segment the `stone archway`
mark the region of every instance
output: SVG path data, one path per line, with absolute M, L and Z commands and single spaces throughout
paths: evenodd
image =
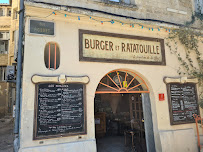
M 142 98 L 142 103 L 144 119 L 145 136 L 146 142 L 147 151 L 150 152 L 154 152 L 156 151 L 154 137 L 153 124 L 152 117 L 151 104 L 149 94 L 150 92 L 148 87 L 146 83 L 141 76 L 140 76 L 134 72 L 127 70 L 122 70 L 114 70 L 108 73 L 103 77 L 99 83 L 96 91 L 95 94 L 141 94 Z

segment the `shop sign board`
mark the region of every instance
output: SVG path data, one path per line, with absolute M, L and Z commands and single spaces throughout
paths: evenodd
M 190 123 L 194 123 L 195 121 L 193 114 L 199 114 L 199 109 L 197 95 L 196 84 L 192 83 L 186 83 L 182 84 L 178 83 L 169 83 L 167 87 L 168 89 L 168 95 L 169 109 L 171 125 L 183 124 Z
M 86 107 L 85 102 L 85 85 L 80 83 L 69 83 L 65 84 L 55 83 L 40 83 L 36 85 L 36 90 L 37 94 L 36 95 L 35 112 L 34 135 L 34 140 L 39 139 L 58 137 L 74 135 L 86 134 L 86 116 L 85 111 Z
M 15 66 L 7 66 L 6 69 L 6 80 L 14 80 L 15 78 Z
M 164 41 L 163 39 L 137 36 L 127 35 L 111 33 L 98 32 L 94 31 L 83 30 L 79 30 L 80 52 L 80 61 L 106 62 L 126 63 L 133 64 L 138 64 L 161 65 L 166 65 L 165 58 L 165 54 Z
M 55 34 L 55 26 L 54 22 L 47 21 L 43 21 L 39 20 L 30 19 L 30 28 L 29 30 L 30 34 L 45 35 L 54 36 Z

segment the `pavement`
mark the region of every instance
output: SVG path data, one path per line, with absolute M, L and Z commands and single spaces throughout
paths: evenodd
M 5 116 L 7 117 L 5 117 L 1 119 L 0 120 L 0 152 L 13 152 L 13 118 L 11 117 Z

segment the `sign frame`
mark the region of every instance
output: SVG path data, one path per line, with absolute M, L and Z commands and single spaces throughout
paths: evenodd
M 170 124 L 173 125 L 177 125 L 186 124 L 195 123 L 195 118 L 194 121 L 186 121 L 188 120 L 181 122 L 177 122 L 173 121 L 173 117 L 172 106 L 171 96 L 170 87 L 171 84 L 180 84 L 178 85 L 185 84 L 193 84 L 195 87 L 196 98 L 197 104 L 197 114 L 201 113 L 200 112 L 198 104 L 198 99 L 197 88 L 197 84 L 189 82 L 185 83 L 171 82 L 166 84 L 167 89 L 168 101 L 169 110 Z
M 37 115 L 38 107 L 38 102 L 39 104 L 38 97 L 38 89 L 40 84 L 48 84 L 55 83 L 53 84 L 58 84 L 62 85 L 61 84 L 60 82 L 39 82 L 41 83 L 36 83 L 35 86 L 35 97 L 34 102 L 35 100 L 34 107 L 34 117 L 33 121 L 34 119 L 33 128 L 33 140 L 49 139 L 53 138 L 66 137 L 75 136 L 86 135 L 87 133 L 87 111 L 86 94 L 86 85 L 83 83 L 77 82 L 79 83 L 74 82 L 76 83 L 62 83 L 65 84 L 79 84 L 83 85 L 83 99 L 84 121 L 84 130 L 83 132 L 71 133 L 65 133 L 53 135 L 51 135 L 37 136 L 37 119 L 38 113 Z
M 30 17 L 29 22 L 28 33 L 31 35 L 46 36 L 55 37 L 56 33 L 56 25 L 54 21 L 43 20 L 34 18 L 35 19 L 31 18 Z M 31 27 L 30 29 L 31 25 L 31 20 L 38 21 L 47 22 L 55 24 L 54 25 L 54 35 L 41 34 L 35 33 L 31 33 Z
M 114 63 L 134 64 L 139 64 L 152 65 L 156 65 L 165 66 L 166 64 L 165 52 L 165 48 L 164 39 L 157 38 L 145 37 L 130 35 L 119 34 L 113 33 L 100 32 L 96 31 L 91 31 L 87 30 L 79 29 L 79 61 L 97 62 Z M 144 61 L 140 61 L 136 60 L 136 61 L 131 60 L 115 59 L 98 58 L 90 57 L 84 57 L 83 54 L 83 34 L 97 35 L 102 36 L 106 36 L 120 38 L 133 39 L 142 40 L 151 41 L 160 42 L 162 57 L 162 61 L 160 62 Z

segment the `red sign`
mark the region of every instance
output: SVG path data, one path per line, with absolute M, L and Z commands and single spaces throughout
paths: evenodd
M 164 101 L 165 99 L 164 94 L 162 93 L 160 94 L 159 95 L 159 101 Z

